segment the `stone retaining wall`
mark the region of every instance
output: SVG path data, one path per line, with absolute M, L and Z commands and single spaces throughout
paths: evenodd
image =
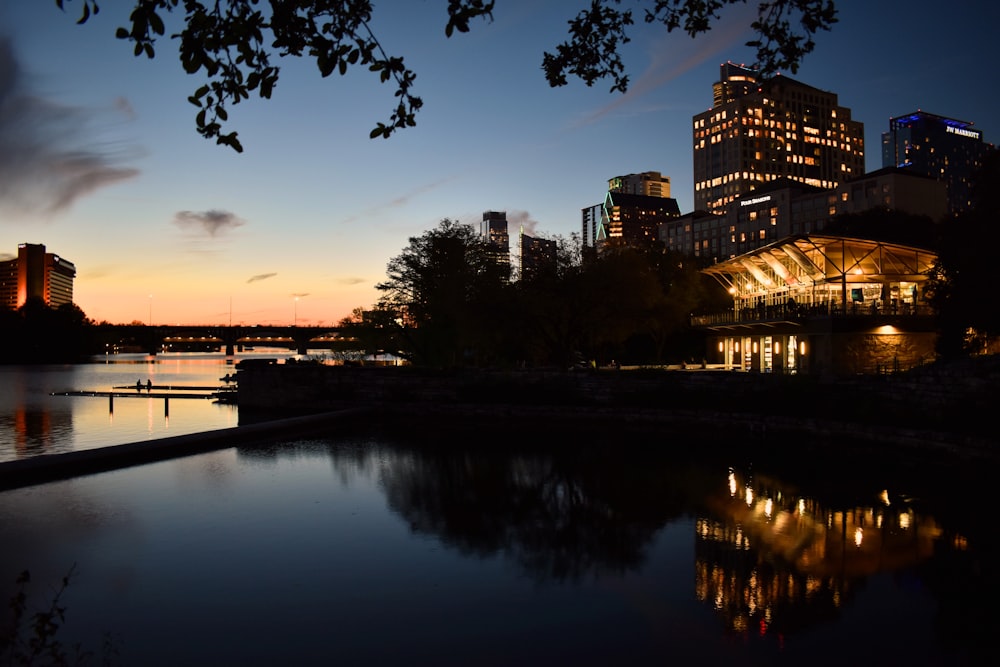
M 875 438 L 913 444 L 921 441 L 938 446 L 981 453 L 1000 451 L 990 420 L 996 390 L 1000 385 L 1000 362 L 990 361 L 951 366 L 932 366 L 894 375 L 826 378 L 705 370 L 672 371 L 658 370 L 539 372 L 493 372 L 483 371 L 437 372 L 404 367 L 377 368 L 289 364 L 259 366 L 238 371 L 240 422 L 282 414 L 299 414 L 362 406 L 375 409 L 442 415 L 476 412 L 481 414 L 591 416 L 612 419 L 724 422 L 742 428 L 800 429 L 816 433 Z

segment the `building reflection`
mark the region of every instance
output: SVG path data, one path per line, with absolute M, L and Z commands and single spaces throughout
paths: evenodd
M 731 469 L 724 491 L 708 499 L 708 514 L 696 521 L 695 558 L 695 588 L 698 599 L 712 606 L 732 632 L 782 636 L 835 618 L 869 576 L 909 568 L 932 556 L 942 529 L 932 517 L 921 515 L 905 503 L 891 498 L 886 490 L 872 504 L 835 510 L 803 495 L 783 489 L 779 483 L 765 479 L 743 478 Z
M 46 452 L 65 438 L 65 434 L 72 431 L 72 417 L 70 413 L 62 413 L 54 412 L 44 409 L 33 409 L 18 405 L 10 418 L 10 426 L 9 430 L 13 435 L 14 450 L 18 456 L 33 455 Z

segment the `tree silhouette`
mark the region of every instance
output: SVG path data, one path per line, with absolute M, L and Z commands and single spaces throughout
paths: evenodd
M 132 43 L 134 56 L 155 57 L 157 39 L 166 34 L 165 15 L 183 11 L 183 27 L 176 35 L 181 64 L 186 74 L 202 74 L 206 80 L 188 99 L 196 108 L 196 127 L 200 135 L 242 152 L 237 132 L 222 132 L 230 108 L 256 93 L 261 98 L 271 98 L 281 70 L 273 62 L 275 55 L 313 58 L 322 77 L 363 66 L 384 82 L 394 82 L 396 102 L 387 120 L 376 123 L 369 136 L 389 138 L 397 129 L 412 127 L 423 100 L 412 92 L 416 74 L 405 65 L 402 57 L 387 54 L 371 27 L 374 9 L 371 0 L 242 0 L 210 1 L 194 0 L 135 0 L 126 27 L 119 27 L 115 36 Z M 559 45 L 552 54 L 545 52 L 542 66 L 550 86 L 566 85 L 568 75 L 580 78 L 589 86 L 600 79 L 612 78 L 611 91 L 626 92 L 629 80 L 618 49 L 629 41 L 629 26 L 634 24 L 632 11 L 617 8 L 621 0 L 591 0 L 590 5 L 569 22 L 569 40 Z M 803 57 L 813 49 L 813 36 L 820 30 L 828 30 L 837 19 L 833 0 L 773 0 L 758 3 L 758 18 L 751 25 L 758 37 L 747 44 L 757 50 L 757 65 L 765 76 L 787 68 L 794 73 Z M 728 5 L 743 4 L 745 0 L 641 0 L 645 22 L 662 24 L 668 32 L 680 29 L 692 37 L 707 32 Z M 448 0 L 445 36 L 469 31 L 473 19 L 492 20 L 495 0 Z M 82 0 L 78 23 L 85 23 L 101 10 L 97 0 Z M 60 10 L 73 0 L 54 0 Z

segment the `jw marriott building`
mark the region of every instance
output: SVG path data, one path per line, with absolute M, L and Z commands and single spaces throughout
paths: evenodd
M 784 76 L 761 80 L 757 71 L 731 63 L 721 65 L 721 79 L 713 85 L 713 107 L 693 118 L 694 205 L 696 210 L 722 213 L 733 200 L 769 182 L 782 178 L 829 190 L 864 174 L 864 123 L 852 120 L 850 109 L 839 106 L 837 94 L 820 90 Z

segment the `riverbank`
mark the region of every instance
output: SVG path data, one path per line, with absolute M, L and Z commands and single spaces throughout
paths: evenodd
M 239 370 L 240 422 L 290 414 L 316 412 L 363 406 L 385 414 L 401 414 L 413 419 L 445 421 L 471 416 L 479 420 L 527 420 L 600 421 L 623 424 L 689 424 L 702 428 L 720 428 L 754 437 L 764 434 L 798 432 L 817 437 L 880 443 L 907 451 L 922 451 L 975 460 L 1000 457 L 1000 445 L 991 418 L 996 393 L 1000 386 L 1000 357 L 981 357 L 948 364 L 935 364 L 892 375 L 836 377 L 761 374 L 718 370 L 675 370 L 651 369 L 550 372 L 528 371 L 434 371 L 410 368 L 367 368 L 302 364 L 261 364 Z

